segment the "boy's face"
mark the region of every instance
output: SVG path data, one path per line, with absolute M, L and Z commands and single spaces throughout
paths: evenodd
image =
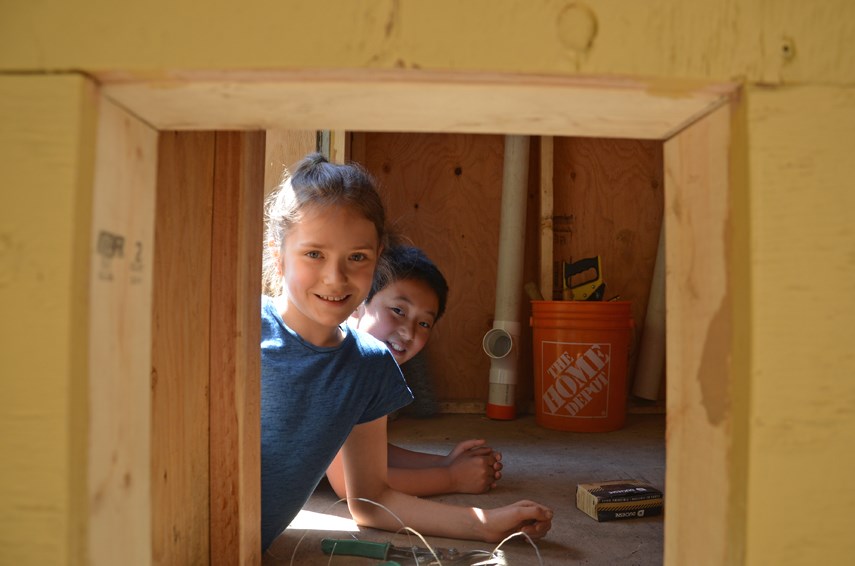
M 436 293 L 423 281 L 411 279 L 404 279 L 393 282 L 374 295 L 369 303 L 364 305 L 364 313 L 359 317 L 358 328 L 368 332 L 376 338 L 384 342 L 392 353 L 399 365 L 409 360 L 423 348 L 429 338 L 438 310 L 438 299 Z

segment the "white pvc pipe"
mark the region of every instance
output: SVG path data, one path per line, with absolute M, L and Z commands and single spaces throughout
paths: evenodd
M 515 415 L 515 389 L 518 369 L 520 325 L 519 318 L 522 289 L 529 151 L 529 137 L 507 135 L 505 141 L 496 298 L 495 314 L 493 327 L 484 337 L 482 344 L 484 350 L 491 359 L 489 395 L 487 405 L 487 417 L 499 419 L 513 419 Z

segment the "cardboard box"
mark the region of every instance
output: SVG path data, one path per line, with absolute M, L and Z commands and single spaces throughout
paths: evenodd
M 601 522 L 613 520 L 653 516 L 662 514 L 664 501 L 663 494 L 660 490 L 645 482 L 638 480 L 628 480 L 624 479 L 590 483 L 585 483 L 577 485 L 576 499 L 577 507 L 596 520 Z

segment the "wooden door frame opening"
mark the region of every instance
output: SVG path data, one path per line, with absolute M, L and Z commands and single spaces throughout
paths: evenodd
M 748 320 L 744 312 L 747 272 L 746 231 L 734 218 L 747 219 L 745 199 L 737 198 L 732 164 L 740 159 L 734 132 L 740 113 L 738 84 L 606 77 L 570 77 L 368 69 L 335 71 L 239 71 L 170 73 L 153 78 L 120 72 L 95 73 L 100 105 L 92 236 L 120 234 L 143 250 L 153 250 L 158 132 L 275 129 L 478 133 L 651 139 L 664 141 L 667 317 L 667 402 L 665 563 L 725 563 L 742 544 L 744 519 L 738 514 L 747 466 L 743 451 L 747 405 L 741 397 L 749 371 L 746 358 L 732 352 Z M 147 499 L 151 479 L 147 461 L 151 426 L 150 405 L 138 396 L 152 386 L 147 360 L 151 354 L 151 256 L 144 257 L 133 286 L 136 302 L 104 279 L 104 258 L 96 255 L 92 262 L 93 299 L 90 311 L 90 412 L 89 455 L 90 498 L 89 553 L 95 564 L 105 562 L 121 546 L 123 559 L 138 548 L 144 564 L 151 561 L 151 506 Z M 222 269 L 234 269 L 232 308 L 226 315 L 229 331 L 220 333 L 228 351 L 222 354 L 232 376 L 219 392 L 211 391 L 211 418 L 224 426 L 211 430 L 211 523 L 217 522 L 221 547 L 211 553 L 211 563 L 258 563 L 258 517 L 259 447 L 255 444 L 259 404 L 256 387 L 258 342 L 253 343 L 251 304 L 260 220 L 260 210 L 247 203 L 257 196 L 248 175 L 220 196 L 231 201 L 234 215 L 222 220 L 236 249 Z M 135 471 L 134 488 L 113 481 L 116 453 Z M 102 337 L 113 331 L 127 344 L 122 356 Z M 121 385 L 110 386 L 103 377 L 124 371 L 130 378 Z M 133 430 L 134 446 L 126 446 L 127 439 L 104 431 Z M 133 541 L 128 541 L 129 524 L 139 527 Z

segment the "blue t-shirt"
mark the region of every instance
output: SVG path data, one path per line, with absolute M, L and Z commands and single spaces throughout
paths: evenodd
M 290 523 L 308 499 L 354 426 L 380 418 L 410 403 L 413 398 L 393 357 L 384 344 L 368 334 L 341 324 L 345 336 L 340 345 L 333 347 L 318 347 L 307 342 L 284 324 L 271 298 L 262 297 L 261 365 L 261 490 L 262 550 L 266 549 Z

